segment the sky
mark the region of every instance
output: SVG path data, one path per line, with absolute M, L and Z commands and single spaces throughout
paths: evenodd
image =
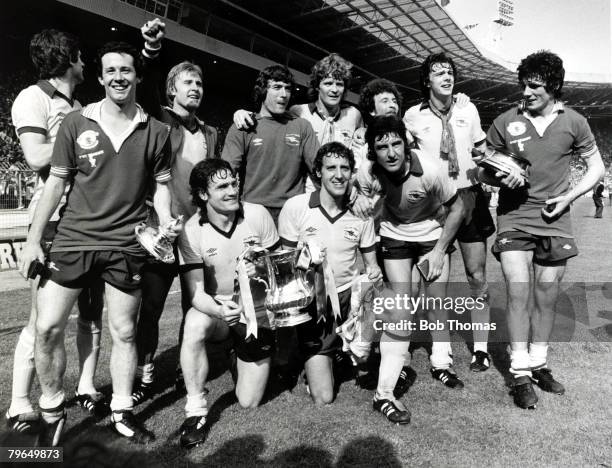
M 515 71 L 519 61 L 528 54 L 540 49 L 548 49 L 558 54 L 564 61 L 567 81 L 612 82 L 612 0 L 514 0 L 514 26 L 501 27 L 492 21 L 497 15 L 497 0 L 451 0 L 444 9 L 455 22 L 472 40 L 484 55 Z M 477 25 L 468 29 L 464 27 L 469 25 Z

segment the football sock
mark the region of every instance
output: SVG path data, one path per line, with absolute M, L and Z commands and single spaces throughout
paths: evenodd
M 196 395 L 187 395 L 186 403 L 185 408 L 186 417 L 193 417 L 206 416 L 208 412 L 207 407 L 207 402 L 205 398 L 205 393 L 203 392 Z
M 13 373 L 11 403 L 8 412 L 11 417 L 16 415 L 33 411 L 32 405 L 29 399 L 29 392 L 35 375 L 34 354 L 34 348 L 35 338 L 28 328 L 24 328 L 21 333 L 17 342 L 14 354 Z
M 393 392 L 402 369 L 407 355 L 408 355 L 409 341 L 388 341 L 389 339 L 383 337 L 380 343 L 380 349 L 381 359 L 380 363 L 378 383 L 376 391 L 376 398 L 394 399 Z
M 85 320 L 79 317 L 77 321 L 77 348 L 79 357 L 80 371 L 80 376 L 77 391 L 80 394 L 95 394 L 97 391 L 94 382 L 94 378 L 100 349 L 101 331 L 101 321 L 93 321 Z
M 546 368 L 547 358 L 548 345 L 539 345 L 531 343 L 529 346 L 529 367 L 533 369 Z
M 525 376 L 531 376 L 531 371 L 529 365 L 529 352 L 525 349 L 520 350 L 513 350 L 510 355 L 511 361 L 510 373 L 516 377 Z
M 133 400 L 131 395 L 117 395 L 113 393 L 111 402 L 110 407 L 113 412 L 125 411 L 129 411 L 133 410 Z
M 430 357 L 430 361 L 431 365 L 434 369 L 447 369 L 451 367 L 453 363 L 452 355 L 452 351 L 450 342 L 442 342 L 434 341 L 432 344 L 432 353 Z

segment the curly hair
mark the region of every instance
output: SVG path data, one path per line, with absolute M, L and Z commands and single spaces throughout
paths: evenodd
M 210 183 L 216 178 L 236 177 L 236 173 L 228 162 L 219 158 L 212 158 L 201 161 L 194 166 L 190 175 L 189 182 L 192 202 L 196 207 L 200 209 L 200 225 L 207 221 L 206 212 L 206 202 L 199 196 L 206 192 Z
M 348 93 L 348 87 L 352 78 L 351 70 L 354 65 L 335 52 L 318 61 L 312 68 L 309 82 L 308 97 L 311 101 L 315 101 L 318 97 L 320 82 L 330 76 L 337 80 L 343 81 L 345 87 L 344 94 Z
M 279 65 L 272 65 L 261 70 L 256 80 L 253 92 L 254 101 L 257 108 L 259 108 L 264 101 L 266 97 L 269 81 L 277 81 L 289 84 L 292 91 L 295 87 L 295 80 L 293 75 L 287 67 Z
M 430 95 L 429 80 L 429 74 L 433 65 L 437 63 L 444 64 L 450 64 L 455 80 L 457 79 L 457 70 L 453 60 L 444 52 L 430 54 L 421 65 L 420 70 L 420 81 L 421 93 L 423 100 L 428 100 Z
M 355 159 L 353 151 L 344 145 L 338 142 L 331 142 L 323 145 L 318 150 L 313 163 L 313 175 L 316 180 L 320 182 L 320 178 L 317 173 L 321 172 L 323 164 L 323 160 L 326 156 L 330 156 L 340 158 L 345 158 L 348 162 L 352 173 L 355 167 Z
M 41 79 L 48 79 L 62 76 L 79 58 L 80 45 L 78 39 L 72 34 L 52 29 L 46 29 L 32 36 L 29 47 L 30 57 Z
M 128 55 L 133 58 L 133 62 L 137 77 L 142 77 L 143 67 L 143 60 L 141 55 L 137 49 L 129 43 L 112 41 L 105 44 L 98 50 L 96 62 L 97 73 L 100 78 L 102 75 L 102 57 L 107 54 L 111 53 L 115 53 Z
M 525 86 L 524 81 L 535 77 L 542 79 L 545 83 L 545 88 L 547 92 L 552 94 L 555 99 L 562 97 L 562 89 L 564 82 L 565 72 L 562 59 L 558 55 L 546 50 L 540 50 L 522 59 L 518 67 L 518 78 L 519 84 L 523 87 Z
M 167 100 L 169 105 L 173 105 L 172 104 L 176 90 L 175 83 L 179 76 L 182 72 L 186 72 L 198 74 L 201 80 L 203 80 L 203 74 L 202 70 L 200 66 L 188 61 L 184 61 L 171 68 L 167 76 L 166 83 L 166 94 Z
M 375 96 L 384 93 L 390 93 L 394 95 L 398 104 L 398 113 L 401 109 L 402 103 L 402 96 L 394 83 L 386 79 L 379 78 L 370 81 L 362 88 L 358 104 L 363 116 L 371 115 L 375 110 Z
M 366 129 L 365 139 L 368 146 L 368 152 L 367 156 L 369 160 L 376 161 L 375 140 L 385 135 L 396 134 L 403 140 L 405 147 L 405 151 L 409 151 L 409 146 L 406 134 L 406 128 L 403 122 L 399 117 L 393 116 L 375 116 Z

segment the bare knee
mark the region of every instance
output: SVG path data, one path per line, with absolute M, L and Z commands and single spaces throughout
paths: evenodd
M 185 319 L 185 324 L 183 334 L 183 343 L 187 346 L 204 346 L 206 339 L 214 334 L 216 327 L 216 320 L 203 313 L 191 308 L 188 312 Z
M 123 343 L 134 343 L 136 339 L 136 328 L 135 324 L 129 323 L 125 323 L 123 324 L 119 324 L 112 327 L 111 332 L 114 340 Z
M 236 396 L 241 407 L 245 409 L 254 408 L 258 407 L 261 401 L 261 396 L 253 395 L 244 395 L 240 392 L 236 390 Z
M 472 290 L 481 290 L 486 284 L 486 277 L 484 269 L 478 269 L 471 271 L 466 271 L 467 280 Z
M 316 391 L 311 391 L 311 397 L 313 401 L 316 405 L 324 405 L 332 403 L 334 400 L 334 393 L 332 389 L 323 389 Z

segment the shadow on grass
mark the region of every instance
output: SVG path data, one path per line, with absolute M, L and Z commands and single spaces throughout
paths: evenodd
M 349 442 L 343 447 L 336 463 L 333 454 L 323 449 L 303 444 L 277 454 L 273 459 L 264 459 L 262 455 L 266 447 L 263 437 L 259 435 L 248 435 L 224 443 L 221 448 L 211 454 L 199 459 L 195 463 L 199 466 L 237 466 L 260 467 L 304 467 L 337 468 L 381 466 L 392 468 L 398 468 L 402 466 L 391 443 L 379 437 L 374 436 L 355 439 Z

